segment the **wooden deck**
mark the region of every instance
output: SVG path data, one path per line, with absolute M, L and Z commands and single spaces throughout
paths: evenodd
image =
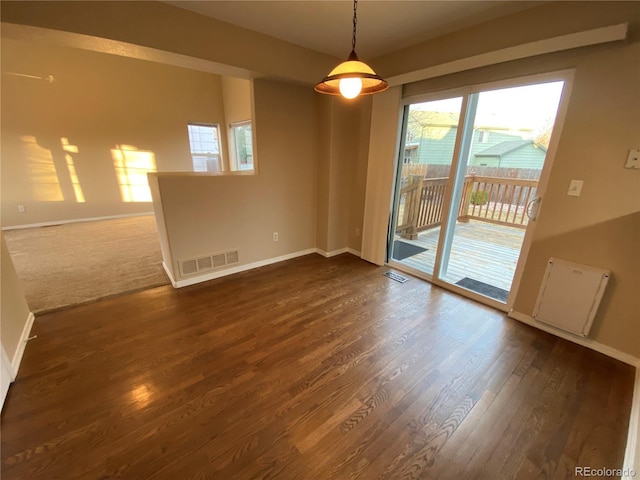
M 524 236 L 525 231 L 518 228 L 499 225 L 473 220 L 457 223 L 449 263 L 449 267 L 445 280 L 455 283 L 464 278 L 468 277 L 508 291 L 510 289 Z M 440 231 L 440 226 L 421 232 L 416 240 L 409 240 L 396 236 L 397 240 L 427 248 L 427 251 L 399 261 L 410 267 L 432 274 L 435 263 L 435 259 Z

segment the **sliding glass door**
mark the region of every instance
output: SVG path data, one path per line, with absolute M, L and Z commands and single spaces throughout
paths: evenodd
M 507 301 L 520 255 L 526 230 L 539 203 L 538 184 L 545 166 L 546 155 L 565 81 L 558 81 L 493 89 L 471 90 L 462 96 L 406 104 L 404 112 L 403 139 L 398 166 L 393 219 L 389 242 L 389 263 L 423 274 L 428 278 L 458 291 L 462 289 L 503 304 Z
M 395 219 L 395 228 L 390 244 L 390 258 L 430 275 L 434 273 L 435 263 L 444 211 L 446 189 L 449 182 L 463 100 L 461 96 L 439 100 L 412 104 L 405 107 L 405 134 L 397 177 Z

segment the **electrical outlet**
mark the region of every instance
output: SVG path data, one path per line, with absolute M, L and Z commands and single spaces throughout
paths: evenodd
M 636 168 L 636 169 L 640 168 L 640 149 L 631 149 L 627 158 L 627 160 L 625 164 L 625 168 Z
M 360 230 L 361 229 L 357 228 L 355 230 L 355 234 L 358 238 L 360 235 Z
M 21 213 L 26 213 L 26 207 L 23 205 L 18 205 L 18 212 Z
M 273 241 L 276 242 L 279 240 L 279 236 L 278 232 L 274 232 L 273 235 Z

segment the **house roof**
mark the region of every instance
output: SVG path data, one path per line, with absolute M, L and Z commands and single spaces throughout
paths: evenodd
M 515 140 L 513 141 L 505 141 L 492 146 L 482 151 L 475 154 L 476 157 L 498 157 L 504 155 L 528 145 L 534 145 L 546 152 L 546 150 L 542 145 L 535 144 L 533 140 Z

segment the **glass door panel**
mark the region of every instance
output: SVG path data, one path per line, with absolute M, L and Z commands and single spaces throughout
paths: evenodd
M 551 134 L 564 85 L 563 81 L 478 92 L 470 95 L 464 130 L 469 135 L 463 135 L 448 226 L 442 247 L 442 257 L 438 278 L 506 304 L 529 219 L 526 209 L 535 207 L 537 187 L 544 164 Z
M 431 275 L 434 271 L 446 196 L 445 194 L 450 175 L 462 105 L 462 96 L 448 99 L 412 104 L 405 107 L 404 126 L 404 135 L 397 175 L 393 228 L 389 241 L 389 260 L 394 261 Z

